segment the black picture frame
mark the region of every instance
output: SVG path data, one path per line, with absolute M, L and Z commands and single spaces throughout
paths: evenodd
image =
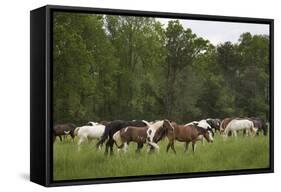
M 274 19 L 269 19 L 223 16 L 188 14 L 178 13 L 156 12 L 96 8 L 47 5 L 46 6 L 33 10 L 30 13 L 30 94 L 30 180 L 44 186 L 57 186 L 74 185 L 89 184 L 122 182 L 141 181 L 169 179 L 190 178 L 200 177 L 219 176 L 247 174 L 270 173 L 274 172 L 274 91 L 274 84 L 273 80 L 274 70 Z M 270 121 L 271 125 L 270 132 L 270 167 L 263 169 L 252 169 L 225 171 L 220 171 L 193 173 L 170 174 L 160 175 L 120 177 L 97 179 L 70 180 L 60 181 L 53 181 L 52 176 L 53 167 L 52 162 L 53 155 L 52 130 L 52 39 L 52 15 L 54 11 L 105 14 L 155 17 L 166 18 L 189 19 L 211 21 L 220 21 L 249 23 L 270 24 Z

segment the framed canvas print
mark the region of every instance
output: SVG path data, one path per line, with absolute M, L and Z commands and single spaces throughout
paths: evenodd
M 46 186 L 52 186 L 166 179 L 260 173 L 273 173 L 273 19 L 218 16 L 108 9 L 56 6 L 49 5 L 31 11 L 31 106 L 30 177 L 31 181 Z

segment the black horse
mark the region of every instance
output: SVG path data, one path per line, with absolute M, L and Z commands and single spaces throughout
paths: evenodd
M 108 150 L 110 147 L 110 154 L 113 154 L 113 147 L 114 143 L 113 136 L 116 132 L 128 126 L 141 127 L 147 126 L 147 124 L 145 122 L 141 121 L 136 121 L 138 120 L 130 121 L 117 120 L 110 122 L 107 126 L 106 124 L 105 130 L 100 140 L 97 144 L 97 149 L 101 145 L 107 140 L 106 144 L 105 153 L 106 154 L 108 154 Z
M 221 120 L 219 119 L 214 119 L 208 118 L 207 120 L 206 118 L 206 122 L 211 126 L 211 128 L 215 130 L 216 131 L 214 132 L 219 131 L 220 127 Z
M 249 119 L 254 123 L 254 127 L 257 128 L 258 128 L 257 133 L 258 136 L 259 134 L 260 133 L 258 132 L 263 131 L 263 135 L 265 135 L 266 137 L 268 130 L 268 128 L 266 124 L 265 120 L 261 119 L 263 118 L 255 117 L 250 117 Z

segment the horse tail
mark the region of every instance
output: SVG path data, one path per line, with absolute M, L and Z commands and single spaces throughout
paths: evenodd
M 148 126 L 151 124 L 145 120 L 142 120 L 142 122 L 146 124 Z
M 121 136 L 120 131 L 118 131 L 113 135 L 113 139 L 115 144 L 118 148 L 122 148 L 123 146 L 123 144 Z M 119 145 L 120 142 L 121 145 Z
M 74 129 L 74 136 L 77 136 L 78 132 L 80 127 L 78 127 Z
M 109 136 L 109 130 L 110 130 L 108 126 L 106 126 L 104 132 L 101 137 L 99 142 L 97 144 L 97 148 L 99 148 L 99 146 L 103 144 L 107 139 Z

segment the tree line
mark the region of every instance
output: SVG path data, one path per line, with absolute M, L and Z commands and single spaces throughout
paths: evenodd
M 216 45 L 212 44 L 209 40 L 199 37 L 188 28 L 184 28 L 178 20 L 170 20 L 166 27 L 155 18 L 145 17 L 138 17 L 55 12 L 53 23 L 53 117 L 55 123 L 69 122 L 78 123 L 84 123 L 90 120 L 96 121 L 121 119 L 125 120 L 142 119 L 150 120 L 167 118 L 181 123 L 210 117 L 221 118 L 232 116 L 243 117 L 257 116 L 265 119 L 269 119 L 269 35 L 253 35 L 249 33 L 242 33 L 237 43 L 227 42 Z

